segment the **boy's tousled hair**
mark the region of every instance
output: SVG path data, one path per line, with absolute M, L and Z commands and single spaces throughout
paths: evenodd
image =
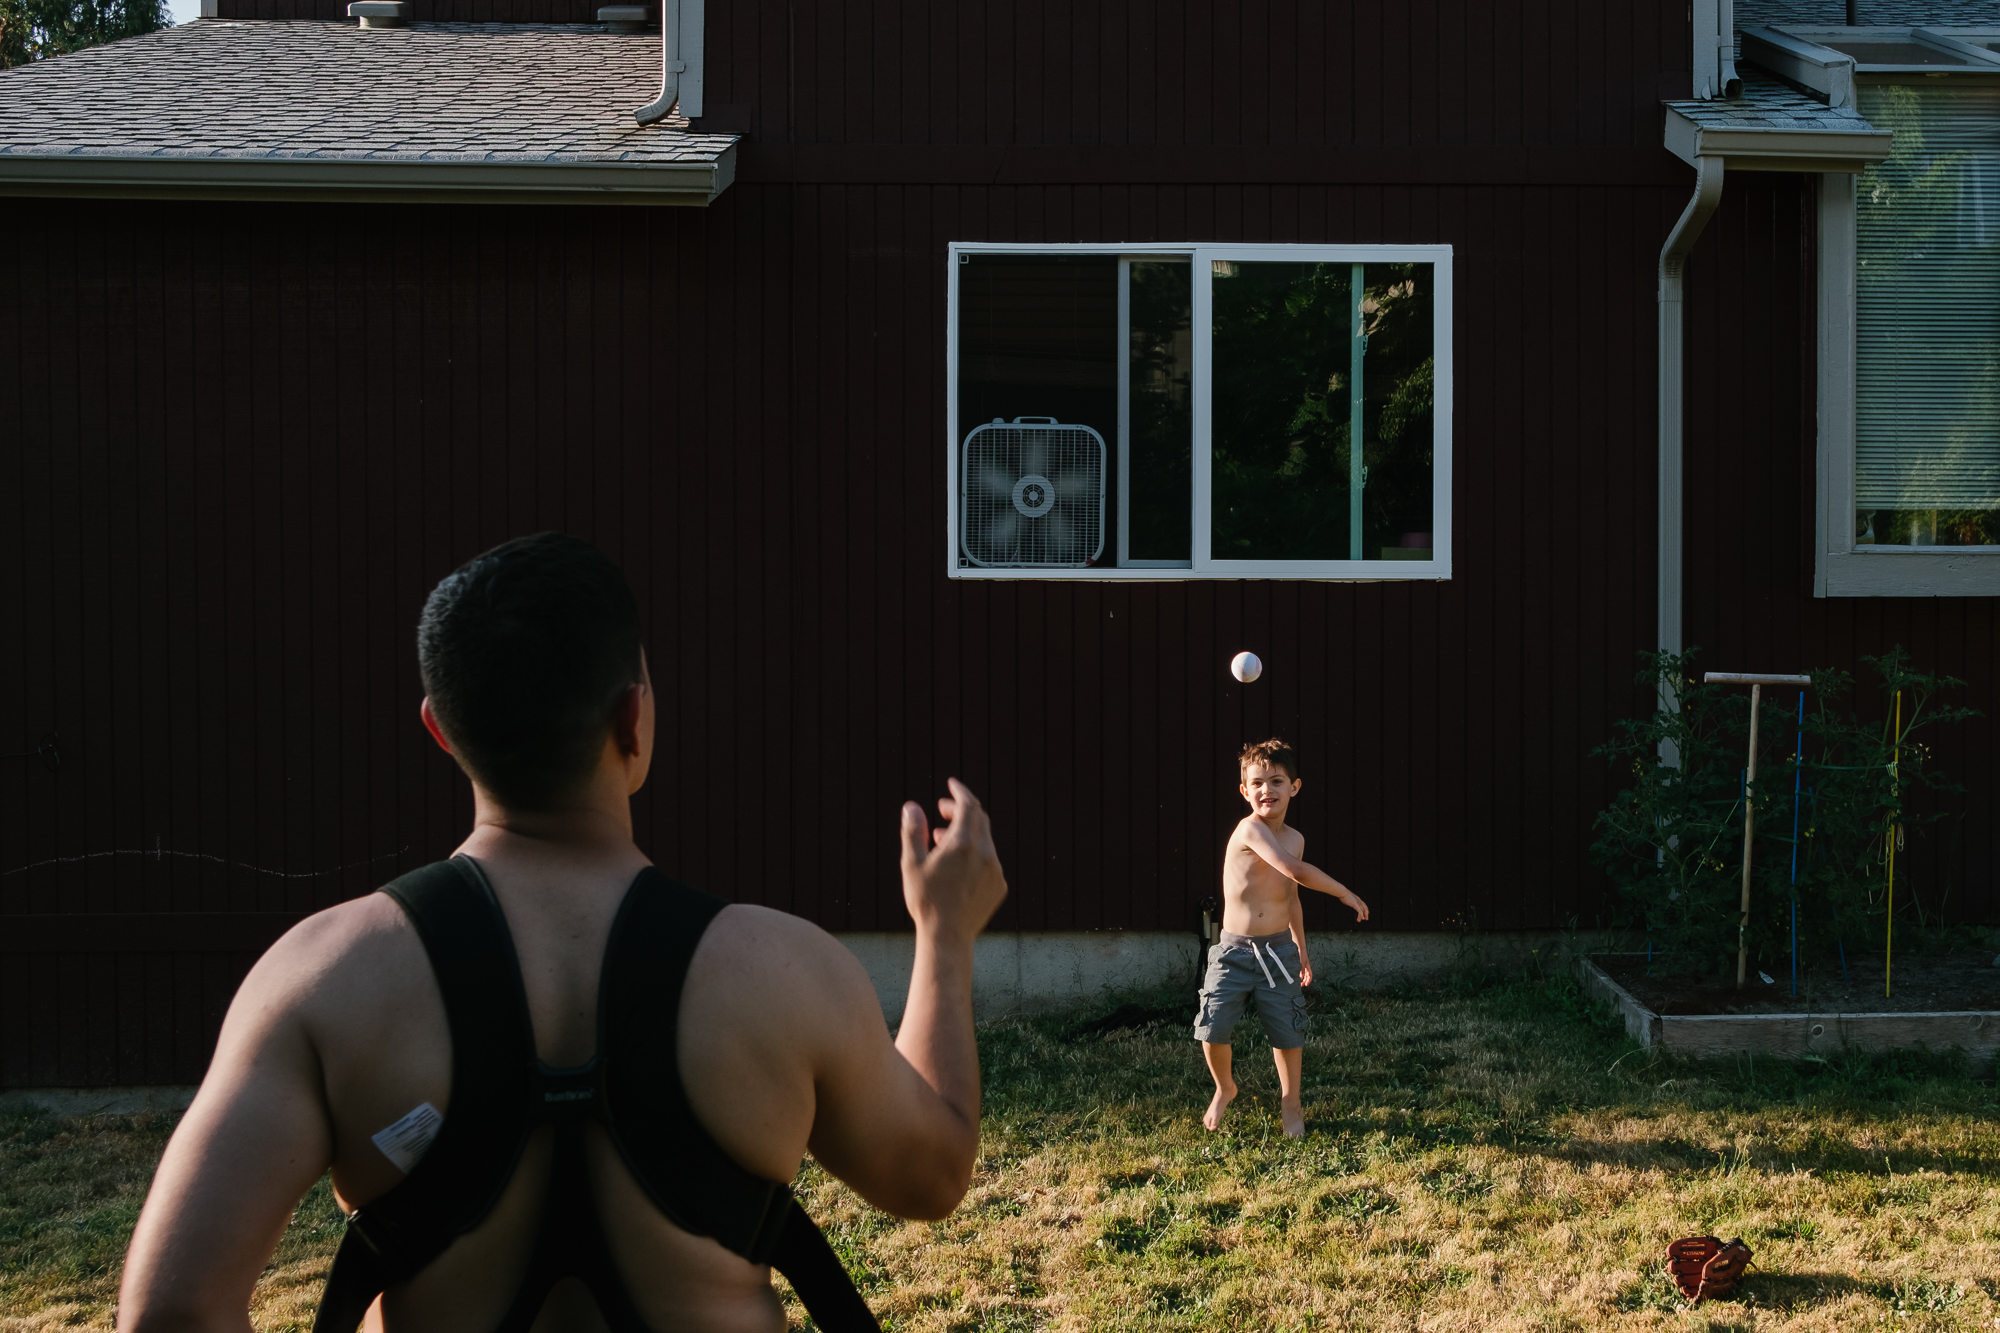
M 1295 782 L 1300 776 L 1294 750 L 1280 738 L 1273 737 L 1265 740 L 1245 744 L 1239 754 L 1239 773 L 1252 764 L 1261 764 L 1267 767 L 1280 768 Z
M 462 768 L 505 805 L 522 809 L 548 808 L 575 794 L 596 765 L 618 701 L 628 687 L 642 680 L 640 620 L 636 601 L 619 567 L 590 543 L 564 534 L 545 532 L 504 543 L 470 560 L 440 582 L 427 599 L 417 631 L 421 677 L 435 716 Z

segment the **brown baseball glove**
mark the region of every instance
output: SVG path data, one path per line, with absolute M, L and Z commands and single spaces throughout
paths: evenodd
M 1668 1250 L 1668 1270 L 1676 1286 L 1685 1298 L 1695 1305 L 1710 1297 L 1724 1297 L 1732 1295 L 1754 1255 L 1740 1238 L 1724 1243 L 1712 1235 L 1679 1239 L 1671 1243 Z

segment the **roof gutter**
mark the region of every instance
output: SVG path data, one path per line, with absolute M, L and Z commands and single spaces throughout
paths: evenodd
M 713 160 L 683 163 L 411 160 L 185 156 L 41 155 L 0 153 L 0 195 L 142 198 L 631 205 L 708 205 L 734 181 L 736 150 L 733 142 Z
M 1697 174 L 1694 193 L 1664 245 L 1659 259 L 1658 418 L 1658 554 L 1657 641 L 1660 651 L 1677 654 L 1683 651 L 1682 597 L 1683 591 L 1683 488 L 1684 368 L 1683 301 L 1685 260 L 1721 200 L 1725 171 L 1722 158 L 1698 155 L 1694 163 Z

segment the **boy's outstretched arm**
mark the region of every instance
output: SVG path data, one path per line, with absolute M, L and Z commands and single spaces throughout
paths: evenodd
M 1300 885 L 1334 896 L 1355 910 L 1357 921 L 1369 920 L 1369 910 L 1365 902 L 1325 872 L 1293 855 L 1282 846 L 1271 832 L 1260 823 L 1253 819 L 1244 821 L 1246 841 L 1262 859 Z
M 1291 897 L 1289 915 L 1289 927 L 1291 936 L 1298 950 L 1300 969 L 1300 985 L 1308 988 L 1312 981 L 1312 970 L 1308 955 L 1302 902 L 1295 884 Z

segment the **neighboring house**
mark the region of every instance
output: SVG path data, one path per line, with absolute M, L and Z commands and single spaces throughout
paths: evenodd
M 1083 989 L 1185 956 L 1235 811 L 1234 751 L 1276 730 L 1301 745 L 1308 854 L 1371 900 L 1369 928 L 1310 902 L 1322 974 L 1383 967 L 1448 926 L 1544 931 L 1606 914 L 1589 825 L 1618 780 L 1589 750 L 1650 699 L 1632 680 L 1641 650 L 1699 644 L 1714 669 L 1799 671 L 1903 644 L 1994 713 L 2000 505 L 2000 3 L 1843 7 L 1650 0 L 1632 4 L 1023 3 L 884 8 L 809 0 L 668 0 L 667 32 L 618 32 L 576 3 L 424 4 L 354 26 L 336 5 L 218 2 L 204 21 L 0 75 L 0 384 L 5 384 L 1 691 L 24 746 L 56 732 L 61 771 L 17 757 L 0 777 L 0 1086 L 186 1083 L 200 1076 L 221 1010 L 251 957 L 292 920 L 450 851 L 470 814 L 464 783 L 418 728 L 412 628 L 426 590 L 458 561 L 508 536 L 554 526 L 596 539 L 628 568 L 647 615 L 663 755 L 637 808 L 643 844 L 681 878 L 811 917 L 880 960 L 906 923 L 893 865 L 895 806 L 964 776 L 992 805 L 1013 891 L 987 959 L 1005 996 Z M 1954 917 L 1995 918 L 1992 724 L 1979 720 L 1940 759 L 1970 783 L 1966 820 L 1914 853 L 1914 891 Z M 684 114 L 641 126 L 666 70 Z M 1244 647 L 1267 663 L 1250 687 L 1225 672 Z

